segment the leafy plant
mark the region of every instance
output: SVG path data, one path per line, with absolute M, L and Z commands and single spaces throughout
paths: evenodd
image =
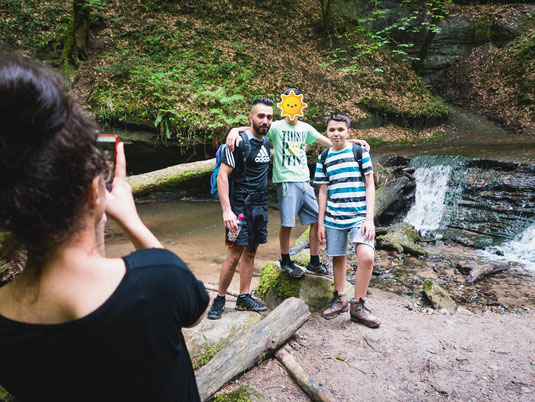
M 401 16 L 395 16 L 393 10 L 385 6 L 381 0 L 371 0 L 372 10 L 364 17 L 358 18 L 356 27 L 351 31 L 338 37 L 351 40 L 358 36 L 364 35 L 365 41 L 353 41 L 345 48 L 339 48 L 332 51 L 333 57 L 333 63 L 340 62 L 350 65 L 342 68 L 343 71 L 354 71 L 358 69 L 357 61 L 363 57 L 377 52 L 382 49 L 388 49 L 398 56 L 405 62 L 411 62 L 416 66 L 426 57 L 428 49 L 434 36 L 440 31 L 439 24 L 444 17 L 449 14 L 448 5 L 452 0 L 428 0 L 420 7 L 421 2 L 416 0 L 403 0 L 399 5 L 405 10 Z M 416 56 L 408 51 L 415 46 L 414 41 L 403 41 L 420 32 L 426 32 L 424 43 Z M 344 57 L 337 57 L 343 52 Z

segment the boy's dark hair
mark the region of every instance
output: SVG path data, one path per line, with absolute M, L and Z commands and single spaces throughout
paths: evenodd
M 329 115 L 329 116 L 326 121 L 326 126 L 331 121 L 345 122 L 347 126 L 348 130 L 350 128 L 351 124 L 351 123 L 350 119 L 348 115 L 342 112 L 338 111 L 337 111 Z
M 97 176 L 102 173 L 106 166 L 105 160 L 96 143 L 97 133 L 91 123 L 86 119 L 75 105 L 73 99 L 67 92 L 67 86 L 63 78 L 48 67 L 6 51 L 0 51 L 0 232 L 8 230 L 38 260 L 53 248 L 63 242 L 81 228 L 81 216 L 86 209 L 92 181 Z
M 287 96 L 293 91 L 294 95 L 301 95 L 302 93 L 301 91 L 295 88 L 289 88 L 284 91 L 284 95 Z
M 251 103 L 252 107 L 253 107 L 258 104 L 263 104 L 267 106 L 271 106 L 272 107 L 274 103 L 272 100 L 266 97 L 257 97 L 253 99 Z

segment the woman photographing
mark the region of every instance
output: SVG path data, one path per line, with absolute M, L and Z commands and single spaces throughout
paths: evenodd
M 106 160 L 97 146 L 95 130 L 75 106 L 60 76 L 39 64 L 6 52 L 0 54 L 0 231 L 9 231 L 26 250 L 28 256 L 25 268 L 13 281 L 0 288 L 0 384 L 22 401 L 156 401 L 199 400 L 194 374 L 181 330 L 195 325 L 201 318 L 209 300 L 206 290 L 177 256 L 166 250 L 140 220 L 127 182 L 123 144 L 119 144 L 111 193 L 105 187 Z M 138 250 L 123 258 L 104 258 L 103 234 L 106 217 L 116 220 Z

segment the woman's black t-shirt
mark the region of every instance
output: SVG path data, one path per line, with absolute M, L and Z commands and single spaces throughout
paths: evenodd
M 115 291 L 98 309 L 83 318 L 60 324 L 32 324 L 17 322 L 0 316 L 0 384 L 23 401 L 180 401 L 200 400 L 194 374 L 181 329 L 196 322 L 208 305 L 209 297 L 202 283 L 197 280 L 180 258 L 169 251 L 161 249 L 138 250 L 123 258 L 127 268 L 125 275 Z

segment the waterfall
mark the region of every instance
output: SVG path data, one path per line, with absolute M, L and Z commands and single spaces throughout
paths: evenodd
M 458 186 L 451 183 L 451 178 L 455 170 L 460 166 L 464 165 L 466 158 L 455 156 L 435 156 L 419 156 L 412 159 L 411 165 L 416 167 L 415 177 L 416 179 L 416 187 L 415 200 L 413 205 L 407 214 L 405 221 L 413 226 L 418 230 L 424 233 L 428 233 L 439 229 L 444 226 L 448 216 L 447 205 L 451 204 L 458 196 Z
M 419 231 L 427 232 L 439 229 L 446 210 L 445 197 L 452 169 L 451 166 L 438 165 L 436 166 L 418 168 L 415 173 L 416 183 L 416 187 L 415 200 L 414 204 L 407 214 L 405 221 L 412 225 Z
M 483 253 L 486 257 L 491 257 L 491 259 L 506 262 L 516 262 L 522 264 L 527 269 L 535 271 L 535 222 L 516 237 L 516 238 L 506 242 L 496 247 L 487 248 Z

